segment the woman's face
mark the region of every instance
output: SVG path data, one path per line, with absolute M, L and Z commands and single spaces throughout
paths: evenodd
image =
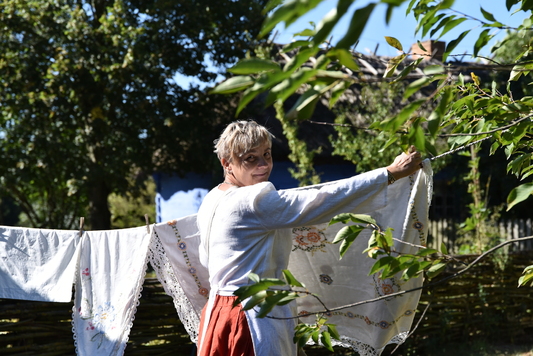
M 241 186 L 247 186 L 262 182 L 268 181 L 273 165 L 271 154 L 271 148 L 269 142 L 265 142 L 264 144 L 249 151 L 241 157 L 236 157 L 230 162 L 223 159 L 222 163 L 226 171 L 226 177 L 225 181 Z

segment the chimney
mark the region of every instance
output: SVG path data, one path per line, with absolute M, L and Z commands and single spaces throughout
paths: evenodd
M 445 42 L 441 41 L 427 40 L 428 41 L 421 42 L 422 46 L 427 50 L 423 51 L 419 46 L 418 43 L 413 44 L 410 51 L 412 59 L 417 59 L 423 57 L 425 61 L 432 58 L 442 62 L 443 55 L 445 50 Z

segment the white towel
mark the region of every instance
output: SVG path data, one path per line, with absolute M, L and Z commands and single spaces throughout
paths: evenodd
M 83 237 L 76 283 L 75 304 L 73 310 L 73 329 L 77 355 L 123 355 L 138 303 L 146 270 L 147 261 L 146 257 L 151 235 L 147 233 L 147 228 L 144 226 L 135 228 L 105 231 L 96 231 L 86 232 Z
M 17 299 L 50 302 L 70 302 L 72 298 L 72 288 L 74 280 L 77 257 L 77 249 L 80 239 L 78 231 L 36 229 L 1 226 L 0 231 L 0 298 Z

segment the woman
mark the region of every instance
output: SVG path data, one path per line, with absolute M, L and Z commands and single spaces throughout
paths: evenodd
M 421 157 L 419 152 L 399 155 L 390 166 L 310 189 L 276 190 L 268 180 L 273 167 L 271 152 L 271 135 L 267 129 L 251 121 L 238 121 L 229 125 L 215 142 L 215 151 L 224 170 L 224 181 L 208 193 L 201 206 L 197 216 L 201 239 L 200 256 L 203 264 L 208 267 L 211 290 L 209 301 L 202 314 L 198 349 L 198 355 L 253 355 L 286 356 L 297 355 L 297 348 L 292 339 L 296 323 L 294 319 L 255 318 L 255 310 L 243 311 L 241 307 L 232 308 L 235 290 L 250 283 L 247 276 L 251 271 L 263 278 L 281 278 L 282 270 L 287 268 L 292 243 L 291 228 L 328 222 L 334 215 L 356 209 L 362 213 L 386 204 L 387 186 L 396 180 L 408 176 L 420 168 Z M 283 306 L 276 306 L 270 315 L 280 317 L 294 316 L 294 303 Z

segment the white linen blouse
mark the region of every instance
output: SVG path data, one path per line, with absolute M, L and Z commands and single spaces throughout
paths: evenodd
M 385 167 L 345 179 L 310 187 L 281 190 L 276 190 L 272 183 L 268 182 L 223 191 L 216 187 L 207 194 L 199 210 L 197 217 L 198 227 L 201 235 L 200 260 L 208 270 L 211 289 L 210 300 L 214 300 L 215 294 L 231 296 L 236 289 L 252 283 L 247 276 L 251 271 L 263 278 L 281 278 L 283 269 L 287 268 L 292 245 L 291 236 L 292 228 L 328 222 L 331 218 L 340 213 L 352 211 L 363 214 L 384 207 L 387 202 L 387 172 Z M 296 347 L 292 340 L 296 319 L 280 320 L 268 318 L 256 318 L 254 309 L 246 312 L 256 355 L 297 355 Z M 274 308 L 271 315 L 282 317 L 294 316 L 294 302 L 288 305 Z

